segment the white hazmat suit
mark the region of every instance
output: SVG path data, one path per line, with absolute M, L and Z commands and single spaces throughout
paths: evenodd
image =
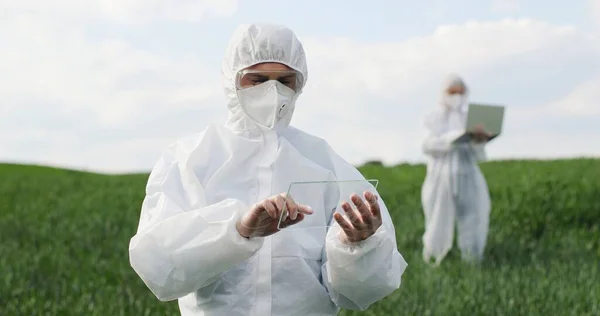
M 468 142 L 452 145 L 452 140 L 463 133 L 467 114 L 467 96 L 449 95 L 445 91 L 451 86 L 461 86 L 467 89 L 463 81 L 457 76 L 451 76 L 445 85 L 441 105 L 426 117 L 425 125 L 429 133 L 423 144 L 423 151 L 429 158 L 426 177 L 422 190 L 422 202 L 425 218 L 425 225 L 423 257 L 428 262 L 433 258 L 438 265 L 452 248 L 455 224 L 458 232 L 458 245 L 464 260 L 479 262 L 483 257 L 488 231 L 490 208 L 490 199 L 487 185 L 477 163 L 486 160 L 485 143 Z
M 243 69 L 264 62 L 281 63 L 301 73 L 304 86 L 307 76 L 306 59 L 302 45 L 291 30 L 277 25 L 255 24 L 239 26 L 228 47 L 222 68 L 229 113 L 226 125 L 210 125 L 201 133 L 175 142 L 165 150 L 149 177 L 137 232 L 130 242 L 129 250 L 131 266 L 157 298 L 163 301 L 178 299 L 181 315 L 256 315 L 336 315 L 341 307 L 361 311 L 399 288 L 406 263 L 397 250 L 394 226 L 383 201 L 379 198 L 383 222 L 382 226 L 368 239 L 352 245 L 342 243 L 338 237 L 340 228 L 330 214 L 317 213 L 309 215 L 286 234 L 284 230 L 267 237 L 244 238 L 236 231 L 236 223 L 253 204 L 264 199 L 287 191 L 291 182 L 304 181 L 365 179 L 358 170 L 339 157 L 325 141 L 288 126 L 300 88 L 290 102 L 289 90 L 273 100 L 287 99 L 287 111 L 279 107 L 276 116 L 263 111 L 262 119 L 250 116 L 241 104 L 235 81 L 236 74 Z M 326 196 L 324 191 L 306 197 L 312 205 L 336 205 L 337 197 Z M 262 85 L 265 91 L 277 91 L 282 89 L 270 81 Z M 331 228 L 319 230 L 301 229 L 302 225 Z

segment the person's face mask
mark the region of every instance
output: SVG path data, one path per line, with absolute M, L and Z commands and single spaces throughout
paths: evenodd
M 258 124 L 273 130 L 275 125 L 291 111 L 293 112 L 295 104 L 295 91 L 280 82 L 276 80 L 270 80 L 263 83 L 247 88 L 241 89 L 237 91 L 238 99 L 242 108 L 247 115 Z
M 465 102 L 465 97 L 461 94 L 451 94 L 446 96 L 445 104 L 451 109 L 457 109 L 461 107 Z

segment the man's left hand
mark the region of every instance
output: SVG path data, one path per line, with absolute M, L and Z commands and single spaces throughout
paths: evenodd
M 351 195 L 351 200 L 356 207 L 357 211 L 354 210 L 348 202 L 343 202 L 341 205 L 347 217 L 347 219 L 339 213 L 334 214 L 335 219 L 342 229 L 339 236 L 340 240 L 345 243 L 353 243 L 365 240 L 375 233 L 382 224 L 381 214 L 378 202 L 378 197 L 370 192 L 365 192 L 364 195 L 366 202 L 356 194 Z

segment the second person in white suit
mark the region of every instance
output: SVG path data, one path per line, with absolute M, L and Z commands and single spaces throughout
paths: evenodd
M 487 183 L 477 163 L 486 160 L 485 145 L 490 136 L 484 132 L 484 127 L 480 126 L 476 132 L 471 135 L 470 141 L 455 144 L 453 140 L 464 132 L 467 114 L 468 88 L 462 79 L 455 75 L 450 75 L 443 88 L 441 103 L 424 119 L 428 133 L 422 147 L 425 154 L 429 157 L 426 178 L 422 188 L 422 202 L 425 218 L 425 232 L 423 238 L 423 256 L 426 263 L 434 259 L 436 264 L 440 263 L 452 247 L 455 226 L 458 232 L 458 246 L 465 261 L 476 262 L 482 261 L 487 238 L 491 205 Z

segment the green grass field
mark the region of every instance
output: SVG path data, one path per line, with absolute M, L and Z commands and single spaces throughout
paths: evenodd
M 423 166 L 402 165 L 391 168 L 368 166 L 361 168 L 367 177 L 380 179 L 380 193 L 387 203 L 396 226 L 399 249 L 409 264 L 404 276 L 401 289 L 363 313 L 341 312 L 348 315 L 600 315 L 600 160 L 579 159 L 575 160 L 490 162 L 482 165 L 491 190 L 493 208 L 485 263 L 478 268 L 462 264 L 456 248 L 437 269 L 426 265 L 421 260 L 421 236 L 423 232 L 423 217 L 420 204 L 420 190 L 425 171 Z M 178 315 L 176 302 L 162 303 L 155 299 L 129 266 L 127 245 L 136 228 L 147 175 L 110 176 L 31 166 L 0 165 L 0 315 Z

